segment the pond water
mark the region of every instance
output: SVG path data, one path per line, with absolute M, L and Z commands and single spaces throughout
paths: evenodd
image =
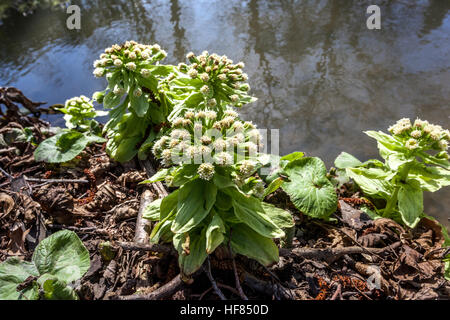
M 63 8 L 40 10 L 26 17 L 14 14 L 0 22 L 0 85 L 17 87 L 33 100 L 46 101 L 50 104 L 63 103 L 67 98 L 83 94 L 88 96 L 104 87 L 104 80 L 94 79 L 92 64 L 105 47 L 131 39 L 146 43 L 158 43 L 169 53 L 166 62 L 175 64 L 184 60 L 185 54 L 191 50 L 198 54 L 204 50 L 225 54 L 235 61 L 244 60 L 253 94 L 260 100 L 241 109 L 244 118 L 255 121 L 261 128 L 280 129 L 280 152 L 285 153 L 300 150 L 308 155 L 319 156 L 330 166 L 341 151 L 346 151 L 364 160 L 378 156 L 376 142 L 363 134 L 363 130 L 385 130 L 391 124 L 402 117 L 419 118 L 450 128 L 450 1 L 433 0 L 421 1 L 339 1 L 335 0 L 285 1 L 185 1 L 91 0 L 71 2 L 81 6 L 81 30 L 70 31 L 66 27 L 67 14 Z M 446 189 L 426 197 L 426 212 L 435 216 L 449 227 L 450 190 Z M 381 7 L 382 30 L 368 30 L 366 26 L 366 7 L 375 3 Z M 62 125 L 62 119 L 52 117 L 51 122 Z

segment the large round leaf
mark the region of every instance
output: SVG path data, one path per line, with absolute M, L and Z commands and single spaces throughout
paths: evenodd
M 70 287 L 66 285 L 66 283 L 60 280 L 56 277 L 48 274 L 45 274 L 40 277 L 38 281 L 42 288 L 44 292 L 44 298 L 47 300 L 77 300 L 79 299 L 77 295 L 74 290 Z
M 40 274 L 45 274 L 47 273 L 56 277 L 60 280 L 68 283 L 79 279 L 86 273 L 90 266 L 89 252 L 75 233 L 68 230 L 64 230 L 56 233 L 41 241 L 37 247 L 33 255 L 32 260 L 37 267 Z
M 289 181 L 285 181 L 282 186 L 283 190 L 290 196 L 291 200 L 298 209 L 311 216 L 317 218 L 326 218 L 336 210 L 337 206 L 337 197 L 333 184 L 326 178 L 326 168 L 323 162 L 319 158 L 311 157 L 299 159 L 291 162 L 285 167 L 284 171 L 289 177 Z
M 75 131 L 65 131 L 43 141 L 38 147 L 35 151 L 34 155 L 36 161 L 44 161 L 50 163 L 57 163 L 66 162 L 71 160 L 81 152 L 86 146 L 89 142 L 89 140 L 86 136 L 79 132 Z
M 38 277 L 39 273 L 34 264 L 30 262 L 23 261 L 18 258 L 13 257 L 0 264 L 0 300 L 37 300 L 39 295 L 39 290 L 36 282 L 32 283 L 21 291 L 17 291 L 17 286 L 21 284 L 31 276 Z

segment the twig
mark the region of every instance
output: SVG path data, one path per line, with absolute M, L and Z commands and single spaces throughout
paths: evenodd
M 12 180 L 13 178 L 11 175 L 0 167 L 0 172 L 2 172 L 2 174 L 6 176 L 9 180 Z
M 339 294 L 341 301 L 342 299 L 342 295 L 341 293 L 342 287 L 341 283 L 339 283 L 336 290 L 330 300 L 336 300 Z
M 154 200 L 153 195 L 150 190 L 145 190 L 141 196 L 140 206 L 136 222 L 134 242 L 143 244 L 148 242 L 149 237 L 148 233 L 146 229 L 150 227 L 151 223 L 148 219 L 143 218 L 143 215 L 147 206 Z
M 236 263 L 234 258 L 232 249 L 231 245 L 232 229 L 230 229 L 230 234 L 228 242 L 228 247 L 230 252 L 230 256 L 231 256 L 234 274 L 235 277 L 236 287 L 240 296 L 243 300 L 249 300 L 243 291 L 243 290 L 240 283 L 239 276 L 237 270 Z
M 237 296 L 239 296 L 240 295 L 238 291 L 234 288 L 230 286 L 217 282 L 217 286 L 222 288 L 227 289 L 233 293 Z M 199 300 L 202 300 L 205 295 L 212 290 L 213 290 L 213 288 L 212 286 L 209 288 L 200 295 Z
M 25 176 L 24 175 L 24 179 L 29 182 L 44 183 L 89 183 L 89 181 L 88 180 L 80 179 L 49 179 L 33 178 L 29 178 Z
M 125 250 L 144 251 L 154 252 L 165 253 L 175 255 L 177 254 L 176 250 L 171 246 L 169 246 L 161 244 L 143 244 L 131 242 L 127 242 L 115 241 L 112 245 L 117 245 L 123 249 Z
M 140 207 L 137 218 L 136 222 L 134 242 L 139 243 L 147 243 L 149 238 L 147 230 L 151 227 L 151 222 L 148 220 L 143 218 L 143 215 L 146 208 L 154 199 L 154 195 L 152 194 L 150 190 L 145 190 L 141 197 Z M 160 182 L 151 184 L 158 194 L 161 199 L 168 195 L 168 193 Z M 151 163 L 147 160 L 145 161 L 140 161 L 141 166 L 144 167 L 149 178 L 156 172 Z
M 372 299 L 360 290 L 357 286 L 358 285 L 355 285 L 352 278 L 350 278 L 350 280 L 353 286 L 358 292 L 369 300 L 373 300 Z
M 168 192 L 160 181 L 153 183 L 150 185 L 155 189 L 161 199 L 168 195 Z M 148 177 L 151 178 L 156 172 L 156 171 L 148 159 L 147 160 L 141 161 L 140 162 L 141 166 L 144 168 L 146 172 Z
M 61 230 L 65 229 L 80 233 L 96 233 L 106 235 L 111 235 L 108 231 L 104 229 L 100 229 L 96 227 L 86 227 L 82 228 L 73 226 L 68 226 L 56 224 L 50 224 L 47 226 L 51 229 L 56 229 Z
M 211 268 L 209 256 L 207 258 L 207 267 L 203 266 L 203 269 L 210 281 L 215 292 L 220 298 L 222 300 L 226 300 L 226 299 L 222 292 L 218 287 L 211 273 Z
M 17 148 L 13 147 L 11 147 L 4 149 L 0 150 L 0 154 L 7 153 L 8 153 L 15 150 Z
M 317 222 L 313 221 L 313 223 L 325 229 L 327 229 L 327 227 L 337 230 L 339 232 L 340 232 L 350 239 L 355 245 L 361 248 L 366 252 L 364 253 L 370 253 L 368 250 L 357 241 L 353 237 L 343 230 L 337 227 L 330 225 L 325 226 Z M 336 217 L 342 221 L 336 214 L 335 217 Z M 377 255 L 377 254 L 372 252 L 372 254 Z M 378 256 L 378 258 L 382 259 L 382 258 Z
M 185 284 L 182 280 L 180 275 L 178 275 L 169 282 L 163 286 L 152 292 L 148 294 L 135 294 L 127 296 L 119 296 L 114 299 L 121 300 L 158 300 L 167 298 L 171 296 L 175 293 L 183 288 Z
M 346 247 L 338 248 L 296 248 L 292 250 L 289 250 L 281 248 L 280 253 L 281 256 L 288 256 L 292 255 L 309 259 L 316 259 L 328 261 L 334 261 L 342 256 L 349 254 L 359 254 L 363 253 L 376 254 L 380 254 L 385 251 L 394 249 L 400 246 L 402 242 L 397 242 L 383 248 L 364 248 L 357 246 Z

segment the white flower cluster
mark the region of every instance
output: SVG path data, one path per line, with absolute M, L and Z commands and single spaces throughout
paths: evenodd
M 198 173 L 200 178 L 204 180 L 211 180 L 214 175 L 215 171 L 214 167 L 212 164 L 208 163 L 202 163 L 198 168 L 197 173 Z
M 408 118 L 403 118 L 398 121 L 393 126 L 389 127 L 389 131 L 396 137 L 401 139 L 405 143 L 405 147 L 410 150 L 413 150 L 421 148 L 426 150 L 433 149 L 446 152 L 448 148 L 448 142 L 450 139 L 450 134 L 449 130 L 445 130 L 439 125 L 430 124 L 427 120 L 416 119 L 413 124 Z
M 245 66 L 243 62 L 240 62 L 236 64 L 226 56 L 220 56 L 215 53 L 210 55 L 206 50 L 200 55 L 196 56 L 193 52 L 188 53 L 186 57 L 190 61 L 191 65 L 181 64 L 178 65 L 178 69 L 192 78 L 198 78 L 206 84 L 199 90 L 202 94 L 211 98 L 211 94 L 213 94 L 212 86 L 219 87 L 221 86 L 217 83 L 221 81 L 224 85 L 228 85 L 232 89 L 247 91 L 250 89 L 249 85 L 243 82 L 248 81 L 248 76 L 242 70 Z M 239 104 L 240 98 L 236 93 L 229 96 L 229 100 L 234 104 Z M 217 104 L 215 99 L 210 99 L 207 103 L 209 107 L 213 107 Z
M 66 126 L 69 128 L 88 125 L 88 118 L 96 117 L 97 113 L 92 102 L 87 96 L 81 95 L 83 96 L 76 97 L 66 100 L 65 105 L 66 106 L 56 109 L 65 114 L 64 118 L 66 121 Z
M 72 98 L 67 100 L 66 100 L 64 108 L 58 109 L 67 114 L 69 114 L 75 116 L 91 117 L 95 115 L 95 109 L 94 109 L 92 101 L 87 97 L 83 95 L 80 95 L 82 96 Z
M 261 144 L 261 138 L 254 125 L 249 122 L 242 122 L 235 111 L 229 109 L 224 112 L 224 118 L 218 121 L 216 112 L 211 110 L 198 111 L 188 110 L 183 115 L 172 120 L 172 126 L 165 135 L 155 142 L 152 149 L 153 154 L 162 161 L 163 166 L 191 164 L 192 163 L 202 165 L 198 172 L 201 177 L 208 177 L 214 173 L 214 165 L 221 166 L 234 166 L 237 175 L 250 176 L 256 169 L 256 163 L 249 158 L 257 156 L 258 148 Z M 234 164 L 239 160 L 239 165 Z
M 161 60 L 166 57 L 167 53 L 163 50 L 162 50 L 158 44 L 148 45 L 140 44 L 134 41 L 127 41 L 121 45 L 116 44 L 106 49 L 105 52 L 100 55 L 100 59 L 93 62 L 93 64 L 95 69 L 93 73 L 96 77 L 103 77 L 107 72 L 114 71 L 110 69 L 125 68 L 131 71 L 135 71 L 139 69 L 139 65 L 143 62 L 147 61 L 151 63 Z M 148 77 L 150 73 L 149 69 L 141 68 L 139 71 L 143 77 Z

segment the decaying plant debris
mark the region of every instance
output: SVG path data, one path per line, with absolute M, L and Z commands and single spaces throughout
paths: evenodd
M 0 262 L 13 255 L 29 261 L 37 244 L 47 236 L 59 230 L 66 229 L 76 232 L 90 253 L 91 268 L 75 286 L 80 299 L 241 299 L 377 300 L 382 299 L 448 299 L 450 295 L 450 282 L 445 280 L 442 258 L 449 253 L 441 246 L 445 239 L 440 226 L 434 220 L 424 219 L 413 229 L 408 229 L 389 219 L 371 220 L 360 208 L 364 203 L 348 184 L 339 189 L 339 207 L 333 215 L 337 222 L 325 222 L 308 218 L 296 209 L 281 189 L 266 197 L 266 201 L 293 213 L 296 222 L 292 243 L 284 243 L 280 251 L 280 262 L 268 268 L 242 256 L 232 261 L 226 246 L 220 247 L 208 258 L 203 267 L 188 280 L 180 277 L 176 251 L 169 245 L 148 244 L 145 231 L 150 228 L 142 223 L 142 207 L 151 201 L 171 193 L 160 182 L 149 185 L 138 184 L 154 174 L 155 163 L 134 160 L 121 164 L 110 159 L 104 151 L 105 145 L 92 143 L 75 159 L 63 165 L 38 163 L 34 161 L 33 152 L 38 144 L 50 135 L 49 125 L 37 118 L 19 115 L 18 109 L 8 108 L 6 121 L 1 123 L 0 158 Z

